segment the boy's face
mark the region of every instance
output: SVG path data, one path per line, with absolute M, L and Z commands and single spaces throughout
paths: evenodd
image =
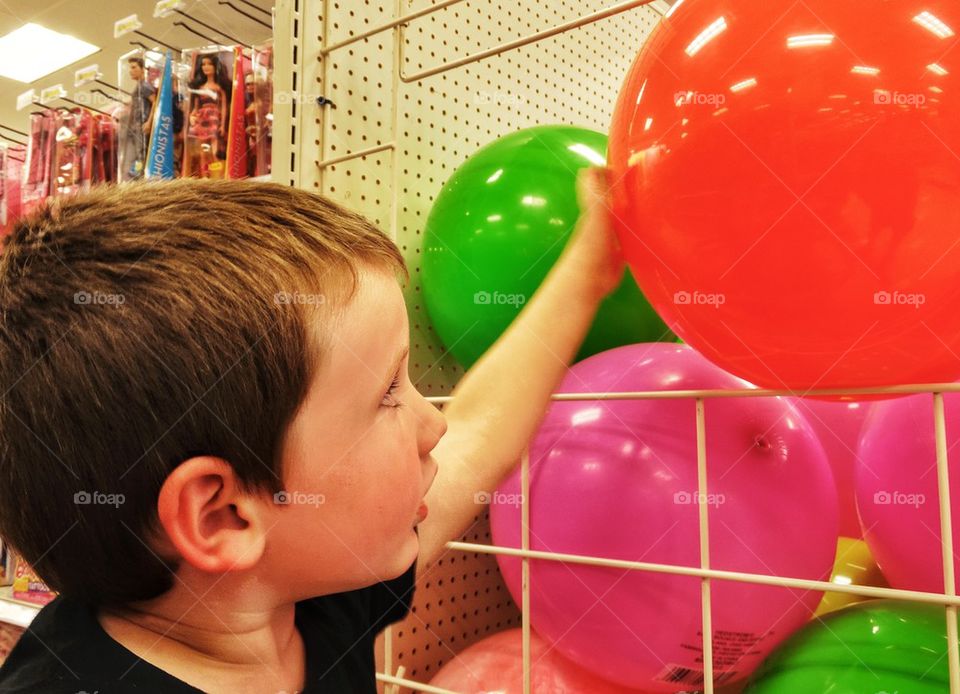
M 442 414 L 422 397 L 407 377 L 409 334 L 406 307 L 397 280 L 383 272 L 362 269 L 358 289 L 339 324 L 331 327 L 332 345 L 286 435 L 282 461 L 286 496 L 273 505 L 268 522 L 275 523 L 268 536 L 265 559 L 280 571 L 276 578 L 291 589 L 295 599 L 355 588 L 401 575 L 414 561 L 420 548 L 414 526 L 419 522 L 419 507 L 437 471 L 436 463 L 429 455 L 447 428 Z

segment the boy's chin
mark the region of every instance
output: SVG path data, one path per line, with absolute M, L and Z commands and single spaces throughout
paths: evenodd
M 420 548 L 418 529 L 413 526 L 407 540 L 397 554 L 397 576 L 401 575 L 418 559 Z

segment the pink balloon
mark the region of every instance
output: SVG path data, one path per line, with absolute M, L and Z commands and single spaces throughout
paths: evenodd
M 863 538 L 856 506 L 854 479 L 859 439 L 863 424 L 872 404 L 867 402 L 843 402 L 816 400 L 805 398 L 789 398 L 790 402 L 803 414 L 820 440 L 832 469 L 837 488 L 839 501 L 839 535 L 855 539 Z
M 712 568 L 828 581 L 833 566 L 837 535 L 837 495 L 825 453 L 809 425 L 790 403 L 781 398 L 722 398 L 705 401 L 708 496 L 698 497 L 694 401 L 690 399 L 554 402 L 530 448 L 531 549 L 686 566 L 699 566 L 698 502 L 709 505 Z M 702 683 L 701 582 L 697 578 L 533 560 L 531 564 L 531 625 L 570 659 L 615 683 L 657 692 L 692 689 Z M 810 618 L 822 594 L 729 581 L 712 582 L 715 682 L 732 682 L 748 675 L 774 646 Z M 573 366 L 559 388 L 560 392 L 699 389 L 704 388 L 746 389 L 754 387 L 719 368 L 686 345 L 658 343 L 626 346 L 596 355 Z M 496 544 L 520 547 L 520 470 L 505 481 L 491 501 L 491 527 Z M 516 602 L 520 602 L 521 568 L 518 558 L 498 557 L 504 578 Z
M 429 683 L 434 686 L 466 694 L 494 693 L 499 694 L 523 694 L 522 629 L 512 629 L 497 633 L 465 649 L 445 665 Z M 630 690 L 605 682 L 566 659 L 531 630 L 531 691 L 540 693 L 571 694 L 627 694 Z
M 944 591 L 932 395 L 922 394 L 874 404 L 865 424 L 861 439 L 856 477 L 857 502 L 866 541 L 878 565 L 893 588 L 938 592 Z M 955 463 L 958 452 L 955 447 L 960 438 L 960 395 L 944 394 L 944 405 L 949 466 L 951 510 L 954 521 L 954 542 L 955 570 L 960 576 L 960 562 L 956 558 L 960 547 L 960 529 L 956 526 L 960 513 L 960 468 Z

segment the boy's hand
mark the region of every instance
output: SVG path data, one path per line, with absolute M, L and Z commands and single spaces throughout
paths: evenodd
M 625 265 L 619 242 L 614 231 L 609 203 L 608 169 L 599 167 L 581 169 L 577 178 L 577 195 L 581 213 L 575 229 L 561 260 L 586 280 L 591 288 L 596 290 L 599 298 L 603 298 L 617 287 L 622 279 Z

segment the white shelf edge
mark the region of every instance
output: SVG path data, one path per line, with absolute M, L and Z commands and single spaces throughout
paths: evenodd
M 40 605 L 30 603 L 14 599 L 12 595 L 12 586 L 2 586 L 0 589 L 0 622 L 24 628 L 28 627 L 41 608 Z

